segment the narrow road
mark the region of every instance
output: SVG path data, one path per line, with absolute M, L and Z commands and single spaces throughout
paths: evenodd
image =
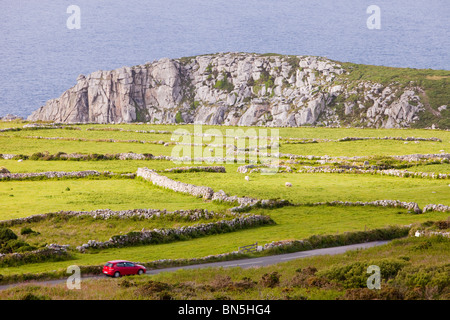
M 376 241 L 372 242 L 336 247 L 310 250 L 285 254 L 266 256 L 262 257 L 218 262 L 193 265 L 167 268 L 150 270 L 147 270 L 146 275 L 152 275 L 164 272 L 173 272 L 179 270 L 183 270 L 207 268 L 221 267 L 225 268 L 232 267 L 239 267 L 246 268 L 266 266 L 312 256 L 341 254 L 351 250 L 362 249 L 383 245 L 390 241 Z M 0 285 L 0 290 L 4 290 L 13 287 L 25 284 L 50 285 L 60 284 L 66 282 L 66 279 L 56 279 L 58 280 L 35 281 L 31 281 L 24 283 L 17 283 L 5 285 Z M 82 280 L 105 279 L 105 275 L 92 276 L 82 277 Z

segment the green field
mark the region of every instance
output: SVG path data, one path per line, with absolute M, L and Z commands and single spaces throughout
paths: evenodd
M 450 206 L 450 179 L 406 178 L 366 174 L 336 173 L 297 173 L 302 165 L 320 165 L 313 160 L 305 160 L 297 164 L 283 163 L 292 167 L 294 172 L 265 175 L 258 173 L 237 173 L 238 164 L 225 164 L 226 173 L 197 172 L 169 173 L 162 170 L 182 166 L 212 165 L 205 163 L 177 163 L 161 160 L 25 160 L 21 161 L 0 159 L 0 166 L 14 173 L 96 170 L 100 172 L 133 173 L 140 167 L 149 167 L 176 181 L 210 187 L 215 191 L 223 190 L 230 196 L 244 196 L 262 199 L 284 199 L 298 205 L 269 209 L 250 209 L 249 214 L 269 215 L 276 224 L 168 243 L 104 249 L 82 254 L 74 248 L 90 240 L 105 240 L 114 235 L 154 228 L 175 228 L 210 221 L 154 220 L 130 220 L 55 219 L 16 225 L 10 228 L 18 238 L 36 247 L 42 247 L 49 243 L 70 244 L 71 260 L 29 263 L 14 267 L 0 267 L 0 275 L 62 271 L 70 265 L 96 266 L 113 259 L 127 259 L 132 261 L 149 262 L 162 259 L 186 259 L 231 252 L 242 246 L 257 242 L 262 245 L 273 241 L 305 239 L 315 235 L 333 235 L 397 225 L 402 226 L 420 222 L 445 220 L 450 216 L 450 212 L 409 213 L 406 209 L 365 206 L 307 206 L 315 202 L 395 200 L 418 203 L 421 208 L 428 204 L 441 204 Z M 236 204 L 213 202 L 154 186 L 149 181 L 116 176 L 110 177 L 98 177 L 71 179 L 34 179 L 15 181 L 0 181 L 0 221 L 59 211 L 87 211 L 99 209 L 119 210 L 145 208 L 173 210 L 200 209 L 225 213 Z M 281 139 L 280 152 L 299 155 L 358 156 L 379 156 L 373 162 L 377 164 L 381 156 L 450 152 L 450 132 L 435 130 L 418 130 L 327 128 L 306 128 L 278 128 Z M 38 152 L 58 153 L 111 154 L 126 152 L 149 153 L 156 155 L 171 155 L 173 146 L 148 143 L 52 140 L 24 138 L 30 136 L 61 137 L 79 139 L 112 139 L 121 140 L 170 141 L 171 134 L 142 133 L 118 131 L 94 131 L 87 128 L 122 128 L 126 130 L 156 130 L 173 131 L 177 129 L 195 131 L 192 125 L 177 126 L 123 124 L 119 125 L 76 125 L 82 130 L 52 129 L 40 129 L 4 132 L 0 134 L 0 154 L 20 154 L 29 156 Z M 325 139 L 335 140 L 346 137 L 403 137 L 440 138 L 442 142 L 421 141 L 417 143 L 392 140 L 371 140 L 340 142 L 324 142 L 309 144 L 285 144 L 286 138 Z M 389 158 L 382 158 L 392 168 L 406 168 L 410 171 L 444 173 L 450 173 L 450 165 L 440 158 L 431 164 L 423 162 L 406 163 Z M 397 255 L 399 248 L 392 245 L 386 248 L 371 249 L 374 257 Z M 342 296 L 344 291 L 322 291 L 317 287 L 310 297 L 332 298 Z M 345 258 L 321 257 L 313 262 L 319 267 L 330 267 Z M 238 127 L 204 126 L 203 132 L 211 129 L 225 133 Z M 170 281 L 185 276 L 183 272 L 172 277 L 163 275 L 154 278 Z M 0 128 L 21 127 L 22 122 L 0 123 Z M 27 226 L 40 234 L 20 235 L 21 228 Z M 362 161 L 350 159 L 339 165 L 362 165 Z M 443 252 L 441 247 L 448 247 L 448 243 L 442 243 L 433 255 L 433 259 Z M 205 274 L 205 282 L 216 276 L 213 270 Z M 253 294 L 234 295 L 238 298 L 259 298 Z M 250 133 L 253 129 L 257 132 L 260 128 L 240 128 Z M 200 271 L 195 271 L 196 277 L 202 277 Z M 290 182 L 293 187 L 286 187 L 285 182 Z M 250 176 L 250 181 L 245 181 L 244 176 Z M 283 267 L 271 267 L 275 271 Z M 275 290 L 269 294 L 280 294 Z M 333 167 L 339 164 L 328 163 Z
M 0 183 L 0 209 L 2 220 L 24 217 L 36 214 L 61 211 L 88 211 L 98 209 L 122 210 L 129 209 L 146 208 L 174 210 L 202 208 L 215 211 L 224 210 L 227 206 L 215 203 L 204 203 L 201 199 L 197 199 L 190 196 L 163 189 L 144 181 L 124 179 L 86 179 L 70 180 L 19 181 L 4 181 Z
M 225 182 L 220 174 L 212 173 L 207 174 L 208 185 L 215 190 L 223 190 L 230 195 L 249 196 L 264 199 L 279 198 L 288 200 L 295 203 L 310 203 L 339 200 L 344 201 L 354 201 L 395 200 L 410 202 L 416 202 L 421 206 L 431 203 L 441 203 L 450 206 L 450 189 L 448 180 L 438 180 L 414 178 L 403 178 L 365 174 L 300 173 L 280 173 L 272 175 L 262 175 L 258 173 L 250 174 L 250 181 L 244 180 L 245 174 L 231 172 L 227 174 L 228 177 Z M 167 173 L 168 177 L 185 182 L 200 185 L 206 178 L 205 173 Z M 285 187 L 285 182 L 291 182 L 292 188 Z

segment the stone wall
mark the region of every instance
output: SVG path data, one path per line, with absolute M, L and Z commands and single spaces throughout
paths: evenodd
M 197 186 L 173 180 L 165 176 L 160 175 L 154 171 L 150 169 L 146 168 L 138 168 L 137 172 L 137 176 L 150 181 L 155 185 L 165 188 L 171 189 L 176 192 L 186 193 L 197 197 L 201 197 L 205 199 L 212 199 L 214 192 L 212 188 L 203 186 Z
M 163 171 L 168 172 L 174 172 L 178 173 L 187 172 L 210 172 L 221 173 L 225 173 L 226 171 L 225 167 L 221 166 L 198 166 L 194 167 L 179 167 L 166 169 Z
M 91 170 L 86 171 L 66 172 L 56 172 L 50 171 L 52 172 L 29 173 L 4 173 L 0 174 L 0 180 L 17 180 L 34 178 L 38 177 L 53 178 L 61 178 L 65 177 L 72 178 L 81 178 L 89 176 L 99 176 L 101 173 L 97 171 Z
M 70 258 L 70 256 L 67 251 L 68 246 L 52 244 L 53 245 L 48 245 L 44 248 L 36 250 L 20 253 L 0 254 L 0 265 L 5 267 L 10 266 L 14 266 L 28 263 L 32 263 L 48 261 L 63 260 Z
M 450 179 L 450 174 L 437 173 L 429 172 L 416 172 L 405 170 L 392 169 L 382 170 L 370 169 L 350 168 L 324 167 L 305 166 L 297 172 L 316 173 L 344 173 L 367 174 L 374 174 L 391 176 L 402 177 L 417 177 L 421 178 L 442 179 Z
M 249 228 L 261 225 L 274 223 L 270 217 L 258 215 L 247 215 L 228 220 L 222 220 L 205 224 L 199 224 L 191 226 L 184 226 L 180 228 L 162 229 L 144 230 L 140 232 L 134 232 L 123 235 L 112 236 L 108 241 L 101 242 L 99 241 L 91 240 L 81 246 L 77 247 L 80 252 L 84 252 L 86 249 L 93 248 L 102 249 L 112 247 L 120 247 L 145 244 L 154 244 L 173 241 L 182 238 L 193 238 L 218 233 L 231 232 L 236 230 Z
M 441 204 L 429 204 L 424 207 L 423 212 L 435 211 L 444 212 L 450 212 L 450 206 L 448 206 Z
M 115 211 L 108 209 L 97 209 L 99 210 L 87 211 L 63 211 L 34 215 L 26 217 L 0 221 L 0 226 L 13 226 L 28 223 L 37 222 L 55 217 L 76 217 L 89 216 L 95 219 L 100 219 L 104 220 L 111 219 L 155 219 L 167 217 L 170 217 L 176 220 L 180 219 L 181 220 L 196 221 L 202 219 L 206 219 L 223 218 L 227 216 L 226 214 L 213 212 L 206 209 L 178 210 L 172 211 L 153 209 L 136 209 Z
M 402 208 L 413 211 L 413 212 L 419 214 L 423 212 L 419 207 L 417 203 L 413 202 L 404 202 L 397 200 L 378 200 L 374 201 L 368 201 L 370 202 L 357 201 L 356 202 L 344 201 L 319 202 L 310 205 L 316 206 L 323 205 L 328 205 L 357 206 L 374 206 L 387 207 Z

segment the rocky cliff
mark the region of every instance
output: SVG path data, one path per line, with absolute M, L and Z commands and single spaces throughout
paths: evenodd
M 419 87 L 393 84 L 385 85 L 371 81 L 349 81 L 350 70 L 342 64 L 324 58 L 308 56 L 287 56 L 271 54 L 224 53 L 177 59 L 163 59 L 142 65 L 121 68 L 110 71 L 97 71 L 87 76 L 81 75 L 77 78 L 77 84 L 62 94 L 59 98 L 50 100 L 27 118 L 31 121 L 41 120 L 68 123 L 90 122 L 101 123 L 139 122 L 164 123 L 190 123 L 236 125 L 298 126 L 309 125 L 339 126 L 344 125 L 391 128 L 396 127 L 408 127 L 419 119 L 419 114 L 427 109 L 422 101 Z

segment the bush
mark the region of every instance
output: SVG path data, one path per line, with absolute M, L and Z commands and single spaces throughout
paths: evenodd
M 437 221 L 434 223 L 438 229 L 442 230 L 447 229 L 449 229 L 450 227 L 450 222 L 449 220 L 446 220 L 442 221 Z
M 0 227 L 0 244 L 7 242 L 10 240 L 16 240 L 18 237 L 12 230 L 8 228 Z
M 16 252 L 22 252 L 31 251 L 37 248 L 35 247 L 30 245 L 24 241 L 19 239 L 14 239 L 16 240 L 10 240 L 6 242 L 5 242 L 1 245 L 0 252 L 4 253 L 4 254 Z
M 47 296 L 40 295 L 36 295 L 32 293 L 26 293 L 19 299 L 22 300 L 51 300 L 51 298 Z
M 40 233 L 33 230 L 29 227 L 22 227 L 20 233 L 22 235 L 34 234 L 38 234 Z
M 260 283 L 263 287 L 267 287 L 272 288 L 278 285 L 280 281 L 280 274 L 279 276 L 278 272 L 272 272 L 270 273 L 265 273 L 262 277 L 260 281 Z
M 169 284 L 161 282 L 149 280 L 149 281 L 143 284 L 140 284 L 136 290 L 135 291 L 135 295 L 143 297 L 150 297 L 163 300 L 170 300 L 171 298 L 170 294 L 167 292 L 171 290 L 171 286 Z
M 346 290 L 345 294 L 343 298 L 345 300 L 404 300 L 404 294 L 397 288 L 387 286 L 382 288 L 379 290 L 373 290 L 366 288 L 362 288 L 350 289 Z
M 177 124 L 185 122 L 184 121 L 184 120 L 182 116 L 180 111 L 178 111 L 175 117 L 175 121 Z
M 448 264 L 446 265 L 429 267 L 423 266 L 407 267 L 400 271 L 394 281 L 398 285 L 402 285 L 406 286 L 410 288 L 420 288 L 424 289 L 427 287 L 437 287 L 438 291 L 441 292 L 446 288 L 450 287 L 450 265 Z
M 223 73 L 223 80 L 219 80 L 215 83 L 214 88 L 227 91 L 228 92 L 232 92 L 230 91 L 234 90 L 234 85 L 228 81 L 228 75 L 225 73 Z
M 330 280 L 341 284 L 346 288 L 363 288 L 367 287 L 367 280 L 370 275 L 367 271 L 368 266 L 375 265 L 379 267 L 381 272 L 381 278 L 386 281 L 395 277 L 400 270 L 407 265 L 407 262 L 403 260 L 387 259 L 382 259 L 382 260 L 366 262 L 356 262 L 345 265 L 335 266 L 319 272 L 319 276 L 322 276 Z
M 33 153 L 30 158 L 30 160 L 39 160 L 44 157 L 44 154 L 40 152 L 36 152 L 38 153 Z

